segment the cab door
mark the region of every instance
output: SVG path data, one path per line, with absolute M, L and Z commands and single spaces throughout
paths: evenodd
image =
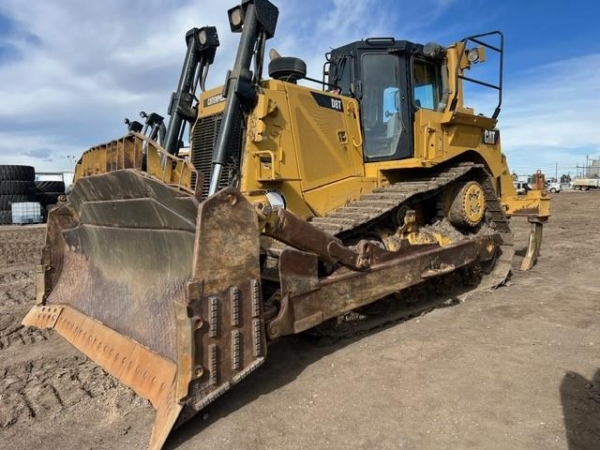
M 364 136 L 364 158 L 365 162 L 392 160 L 408 158 L 413 156 L 412 123 L 407 92 L 406 61 L 396 53 L 366 52 L 361 55 L 360 91 L 361 119 Z

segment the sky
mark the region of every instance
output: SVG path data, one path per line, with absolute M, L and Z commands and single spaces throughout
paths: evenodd
M 125 135 L 124 117 L 137 119 L 140 109 L 165 114 L 170 95 L 177 85 L 185 50 L 184 32 L 193 27 L 217 25 L 221 44 L 208 78 L 208 87 L 222 84 L 235 56 L 239 35 L 230 33 L 226 11 L 239 3 L 220 0 L 105 0 L 101 2 L 74 0 L 0 0 L 0 164 L 25 164 L 35 166 L 38 172 L 69 171 L 80 154 L 90 147 Z M 600 2 L 577 0 L 506 0 L 499 2 L 481 0 L 273 0 L 280 12 L 275 38 L 268 41 L 267 49 L 275 48 L 284 56 L 298 56 L 307 62 L 310 77 L 320 79 L 325 52 L 340 45 L 372 36 L 389 36 L 421 43 L 436 42 L 446 46 L 469 35 L 500 29 L 505 35 L 505 59 L 503 105 L 499 120 L 503 150 L 513 173 L 529 174 L 540 168 L 550 176 L 566 174 L 576 175 L 587 159 L 600 158 L 600 25 Z M 479 108 L 486 97 L 476 92 L 465 104 Z

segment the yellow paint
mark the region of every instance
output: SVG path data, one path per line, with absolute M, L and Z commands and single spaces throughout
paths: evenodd
M 196 189 L 192 181 L 197 176 L 197 172 L 187 158 L 179 158 L 169 154 L 156 142 L 141 134 L 131 133 L 126 136 L 102 145 L 95 146 L 85 152 L 76 164 L 74 182 L 81 178 L 119 170 L 134 169 L 141 171 L 145 164 L 148 175 L 176 188 L 192 193 Z
M 285 198 L 288 209 L 303 218 L 326 214 L 379 187 L 404 181 L 412 170 L 432 168 L 442 163 L 468 161 L 482 164 L 492 177 L 497 194 L 508 215 L 523 215 L 545 217 L 549 216 L 549 199 L 541 194 L 531 194 L 525 197 L 517 197 L 499 138 L 493 143 L 485 143 L 483 137 L 487 133 L 498 133 L 496 120 L 481 115 L 464 105 L 462 80 L 456 80 L 456 66 L 466 70 L 470 63 L 464 58 L 458 61 L 463 45 L 459 43 L 447 48 L 448 81 L 451 90 L 458 86 L 456 108 L 451 112 L 449 104 L 444 111 L 420 109 L 416 112 L 413 125 L 414 143 L 414 156 L 403 160 L 363 163 L 363 140 L 360 122 L 360 106 L 355 99 L 277 80 L 262 81 L 255 105 L 247 114 L 241 165 L 240 189 L 248 198 L 263 195 L 270 190 L 278 190 Z M 128 168 L 141 169 L 141 152 L 145 140 L 148 150 L 148 172 L 151 176 L 192 191 L 193 169 L 187 160 L 167 155 L 158 144 L 139 135 L 131 136 L 88 150 L 77 164 L 75 178 Z M 201 94 L 198 106 L 198 117 L 205 117 L 223 113 L 225 105 L 221 86 Z M 467 206 L 473 218 L 481 214 L 476 202 Z M 319 105 L 315 99 L 316 94 L 327 106 Z M 166 158 L 171 164 L 164 165 Z
M 466 217 L 469 222 L 477 224 L 483 219 L 485 208 L 485 199 L 483 191 L 481 187 L 478 183 L 471 183 L 466 189 L 464 195 L 464 208 Z

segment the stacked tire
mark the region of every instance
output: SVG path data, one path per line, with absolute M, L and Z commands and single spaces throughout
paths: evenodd
M 12 224 L 12 203 L 23 202 L 36 201 L 36 187 L 34 182 L 35 172 L 34 168 L 30 166 L 10 165 L 0 165 L 0 224 Z
M 36 193 L 37 200 L 42 206 L 43 208 L 47 210 L 57 203 L 58 197 L 65 194 L 65 183 L 62 181 L 36 181 L 35 184 L 37 195 Z

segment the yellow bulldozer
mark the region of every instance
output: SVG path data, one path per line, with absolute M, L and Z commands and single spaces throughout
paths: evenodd
M 268 0 L 245 0 L 228 11 L 231 31 L 241 33 L 236 58 L 223 86 L 206 91 L 206 77 L 220 43 L 215 27 L 194 28 L 186 34 L 187 50 L 179 83 L 170 100 L 168 125 L 156 114 L 146 115 L 146 126 L 130 121 L 127 136 L 89 149 L 78 159 L 73 191 L 49 213 L 46 240 L 37 274 L 37 302 L 22 323 L 54 330 L 149 402 L 158 410 L 149 448 L 160 449 L 173 427 L 184 422 L 259 367 L 267 356 L 269 344 L 287 335 L 330 326 L 352 313 L 357 320 L 368 314 L 367 304 L 448 278 L 476 289 L 491 289 L 506 280 L 514 255 L 510 218 L 523 215 L 532 224 L 523 270 L 532 267 L 539 253 L 543 224 L 549 216 L 549 199 L 540 173 L 536 188 L 518 197 L 501 146 L 497 124 L 502 97 L 503 36 L 499 31 L 467 37 L 447 47 L 386 38 L 369 38 L 331 50 L 325 57 L 322 80 L 310 79 L 304 61 L 269 51 L 268 77 L 263 77 L 266 43 L 274 34 L 279 10 Z M 493 94 L 493 114 L 483 115 L 464 105 L 466 84 L 488 88 Z M 497 84 L 477 78 L 477 69 L 493 53 L 496 62 Z

